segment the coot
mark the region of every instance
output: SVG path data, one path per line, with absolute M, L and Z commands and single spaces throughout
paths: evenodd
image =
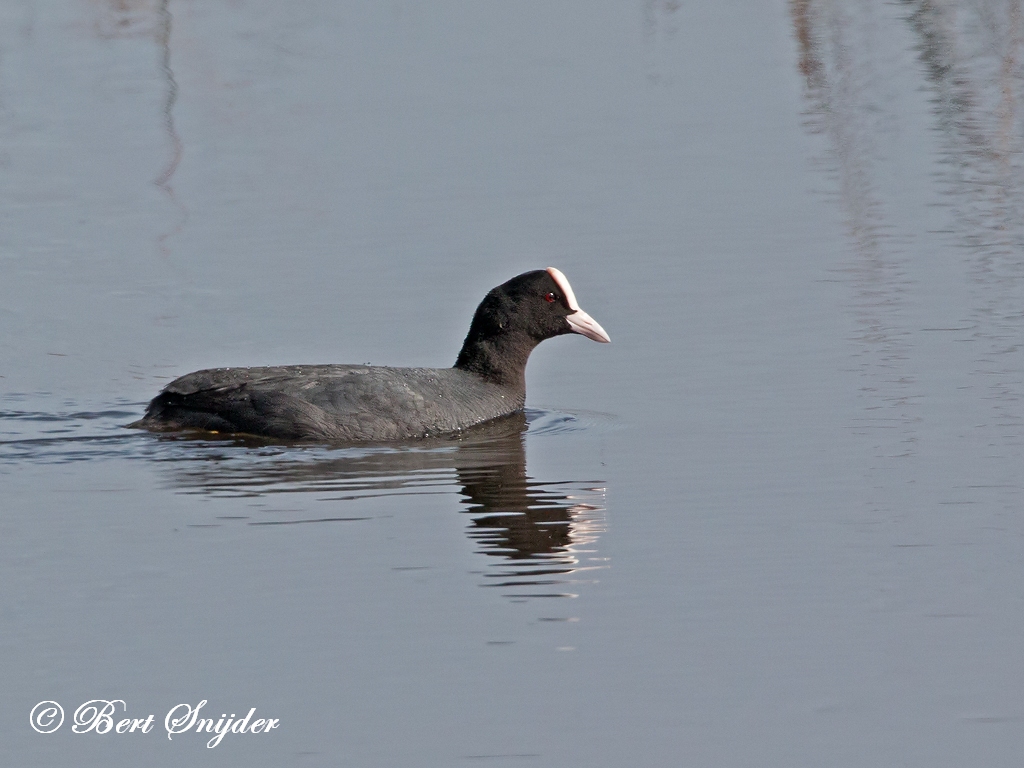
M 328 365 L 207 369 L 188 374 L 171 382 L 151 401 L 143 418 L 129 426 L 161 431 L 197 429 L 211 432 L 249 434 L 291 440 L 317 439 L 335 441 L 392 441 L 453 433 L 523 409 L 525 401 L 525 366 L 531 352 L 543 339 L 576 332 L 601 343 L 611 341 L 602 327 L 580 308 L 565 274 L 554 268 L 524 273 L 491 290 L 476 310 L 467 336 L 453 368 L 442 369 L 380 367 L 360 365 Z

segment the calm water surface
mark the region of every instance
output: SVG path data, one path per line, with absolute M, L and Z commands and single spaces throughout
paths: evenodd
M 19 766 L 206 765 L 496 766 L 1017 765 L 1024 750 L 1024 401 L 1024 20 L 1020 0 L 541 3 L 214 3 L 189 0 L 11 0 L 0 5 L 0 642 L 5 663 L 0 708 L 0 763 Z M 483 293 L 520 271 L 551 265 L 567 273 L 582 304 L 612 335 L 611 346 L 565 337 L 546 342 L 530 360 L 527 414 L 454 439 L 395 446 L 338 447 L 159 436 L 123 429 L 167 380 L 198 367 L 331 362 L 450 366 Z M 166 739 L 163 717 L 174 705 L 207 701 L 204 717 L 247 712 L 281 721 L 270 734 L 231 734 L 213 750 L 194 732 Z M 73 710 L 90 699 L 123 699 L 127 717 L 155 716 L 152 733 L 72 734 Z M 50 736 L 29 727 L 31 707 L 46 699 L 63 704 L 67 722 Z

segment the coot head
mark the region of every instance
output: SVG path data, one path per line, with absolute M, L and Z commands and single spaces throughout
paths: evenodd
M 526 272 L 491 290 L 478 307 L 455 367 L 473 371 L 489 379 L 505 384 L 515 384 L 522 381 L 527 358 L 534 347 L 542 341 L 562 334 L 577 333 L 599 342 L 609 342 L 610 338 L 603 328 L 579 306 L 572 288 L 564 274 L 553 266 L 545 270 Z
M 569 282 L 561 271 L 552 267 L 522 274 L 491 290 L 476 310 L 470 330 L 470 337 L 481 338 L 523 334 L 538 342 L 563 334 L 578 333 L 600 342 L 609 342 L 610 338 L 601 326 L 579 307 Z

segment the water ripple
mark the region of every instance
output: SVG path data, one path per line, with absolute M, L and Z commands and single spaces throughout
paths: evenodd
M 498 588 L 511 599 L 577 595 L 581 585 L 593 581 L 593 571 L 608 567 L 605 559 L 597 556 L 596 543 L 605 526 L 605 484 L 599 480 L 537 480 L 526 473 L 525 436 L 544 439 L 614 426 L 614 418 L 605 414 L 532 409 L 453 436 L 394 445 L 342 446 L 276 443 L 249 438 L 155 434 L 123 428 L 140 414 L 145 404 L 120 402 L 91 409 L 68 404 L 62 409 L 17 409 L 9 406 L 20 398 L 8 396 L 0 414 L 0 475 L 24 464 L 57 465 L 89 461 L 144 460 L 158 468 L 159 485 L 175 493 L 227 499 L 253 499 L 253 514 L 223 516 L 203 528 L 235 523 L 256 526 L 345 523 L 372 519 L 372 515 L 338 512 L 338 503 L 348 506 L 361 500 L 404 497 L 450 496 L 467 518 L 467 534 L 480 554 L 493 558 L 482 573 L 484 585 Z M 321 504 L 329 504 L 332 512 L 314 511 Z

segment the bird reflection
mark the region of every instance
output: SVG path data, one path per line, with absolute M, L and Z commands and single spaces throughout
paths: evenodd
M 541 482 L 527 476 L 524 440 L 529 421 L 524 414 L 516 414 L 465 432 L 456 438 L 437 438 L 396 448 L 387 446 L 333 449 L 303 446 L 283 446 L 237 440 L 202 440 L 198 452 L 195 440 L 168 439 L 171 456 L 165 456 L 172 485 L 187 492 L 222 497 L 265 498 L 282 494 L 316 494 L 316 501 L 351 504 L 361 499 L 458 493 L 464 512 L 469 518 L 467 534 L 477 545 L 477 552 L 495 559 L 481 573 L 485 586 L 498 587 L 511 598 L 571 596 L 585 580 L 583 572 L 608 567 L 594 547 L 604 527 L 604 490 L 600 481 Z M 354 504 L 342 514 L 309 514 L 308 497 L 289 514 L 274 503 L 273 518 L 249 520 L 250 525 L 288 525 L 369 519 Z

